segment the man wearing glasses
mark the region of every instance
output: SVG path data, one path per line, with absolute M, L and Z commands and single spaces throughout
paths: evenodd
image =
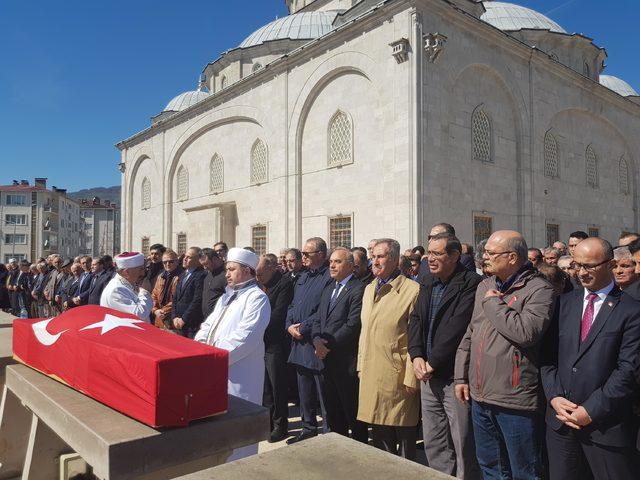
M 635 449 L 637 426 L 633 414 L 633 401 L 637 387 L 634 380 L 634 364 L 640 348 L 640 304 L 615 286 L 612 271 L 615 264 L 612 247 L 605 239 L 587 238 L 574 248 L 574 266 L 583 287 L 559 298 L 559 304 L 545 339 L 545 353 L 541 374 L 547 400 L 546 433 L 551 479 L 577 480 L 586 478 L 626 480 L 637 479 L 637 453 Z
M 171 320 L 172 303 L 180 273 L 182 272 L 181 266 L 179 265 L 177 253 L 170 249 L 166 249 L 162 255 L 161 260 L 164 270 L 157 278 L 152 294 L 153 304 L 154 323 L 158 328 L 174 330 Z
M 472 319 L 457 352 L 454 372 L 456 397 L 463 402 L 471 401 L 471 406 L 477 458 L 484 478 L 511 478 L 524 480 L 541 479 L 541 446 L 539 439 L 542 429 L 539 372 L 541 341 L 550 322 L 554 306 L 554 289 L 527 260 L 528 247 L 522 235 L 514 231 L 498 231 L 491 235 L 485 246 L 482 259 L 483 269 L 491 276 L 483 281 L 477 289 Z M 510 469 L 511 476 L 504 476 L 504 469 Z
M 316 356 L 312 338 L 313 316 L 317 311 L 324 288 L 333 281 L 330 275 L 327 262 L 327 246 L 325 241 L 317 236 L 307 240 L 302 250 L 303 264 L 307 270 L 300 277 L 295 287 L 294 298 L 287 312 L 286 327 L 292 338 L 291 352 L 287 362 L 295 365 L 296 369 L 302 421 L 302 431 L 298 435 L 287 440 L 288 445 L 313 437 L 317 435 L 317 403 L 321 400 L 320 383 L 320 373 L 323 368 L 323 362 Z
M 440 223 L 433 225 L 427 238 L 427 241 L 429 241 L 438 234 L 445 233 L 455 236 L 456 234 L 455 228 L 451 225 L 447 223 Z M 430 274 L 428 259 L 425 259 L 421 261 L 417 276 L 415 280 L 420 284 L 424 284 L 427 278 Z
M 207 318 L 213 311 L 217 301 L 224 293 L 226 289 L 227 283 L 225 272 L 225 263 L 213 249 L 209 248 L 203 248 L 200 259 L 200 263 L 206 272 L 203 282 L 202 303 L 203 318 Z
M 224 242 L 217 242 L 214 246 L 214 251 L 223 262 L 226 262 L 227 256 L 229 249 L 226 243 Z

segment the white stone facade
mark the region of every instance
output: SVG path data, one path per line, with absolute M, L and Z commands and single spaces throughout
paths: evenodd
M 600 235 L 613 240 L 623 231 L 638 231 L 637 154 L 640 150 L 640 104 L 637 97 L 625 97 L 597 83 L 605 53 L 578 35 L 573 51 L 567 45 L 568 37 L 548 38 L 549 49 L 561 48 L 559 55 L 531 48 L 527 42 L 544 34 L 539 31 L 504 32 L 482 21 L 483 5 L 467 0 L 342 1 L 289 2 L 302 11 L 345 8 L 336 18 L 333 31 L 313 41 L 278 39 L 246 49 L 233 49 L 204 69 L 211 95 L 187 109 L 161 118 L 148 129 L 118 144 L 122 165 L 122 249 L 128 250 L 159 242 L 177 249 L 178 235 L 189 245 L 210 246 L 220 239 L 237 246 L 251 245 L 266 228 L 266 251 L 275 252 L 286 246 L 299 246 L 311 235 L 330 239 L 331 217 L 345 217 L 351 220 L 350 240 L 355 247 L 381 236 L 397 238 L 405 248 L 422 243 L 431 224 L 442 221 L 454 224 L 462 241 L 475 242 L 474 217 L 489 217 L 492 229 L 512 228 L 522 231 L 531 245 L 546 246 L 547 224 L 565 239 L 571 231 L 597 228 Z M 590 187 L 587 176 L 587 151 L 591 148 L 597 160 L 597 184 Z M 266 178 L 255 176 L 256 144 L 262 144 L 258 164 L 266 166 Z M 576 70 L 585 58 L 593 68 L 587 75 Z M 571 51 L 582 57 L 560 63 Z M 253 60 L 260 62 L 260 69 L 245 68 Z M 219 89 L 221 75 L 230 83 Z

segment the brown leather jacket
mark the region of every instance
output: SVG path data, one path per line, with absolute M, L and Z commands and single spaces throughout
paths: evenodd
M 465 335 L 458 348 L 456 356 L 454 377 L 457 384 L 469 384 L 471 397 L 476 401 L 516 410 L 535 411 L 541 406 L 542 388 L 539 375 L 541 341 L 552 317 L 555 299 L 554 290 L 544 277 L 531 266 L 520 273 L 502 297 L 484 297 L 488 290 L 497 288 L 495 277 L 483 280 L 477 288 L 473 315 Z
M 163 306 L 162 302 L 162 294 L 165 282 L 165 278 L 159 275 L 156 281 L 155 286 L 152 292 L 153 308 L 154 314 L 159 308 L 166 315 L 161 319 L 156 316 L 155 320 L 155 324 L 158 328 L 173 329 L 173 326 L 171 320 L 172 302 L 179 279 L 179 274 L 173 277 L 167 301 Z

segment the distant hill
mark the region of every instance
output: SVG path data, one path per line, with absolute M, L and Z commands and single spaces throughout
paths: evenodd
M 100 187 L 85 189 L 75 192 L 68 193 L 69 198 L 70 197 L 78 200 L 83 198 L 90 199 L 97 196 L 103 204 L 106 199 L 119 205 L 120 204 L 121 186 L 113 186 L 111 187 Z

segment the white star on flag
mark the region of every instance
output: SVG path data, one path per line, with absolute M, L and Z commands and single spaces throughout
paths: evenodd
M 128 318 L 121 318 L 110 314 L 106 314 L 103 321 L 92 324 L 80 329 L 80 331 L 85 330 L 96 328 L 101 328 L 101 336 L 108 332 L 116 328 L 121 327 L 126 327 L 144 330 L 144 329 L 134 324 L 137 323 L 146 323 L 141 320 L 136 320 Z

